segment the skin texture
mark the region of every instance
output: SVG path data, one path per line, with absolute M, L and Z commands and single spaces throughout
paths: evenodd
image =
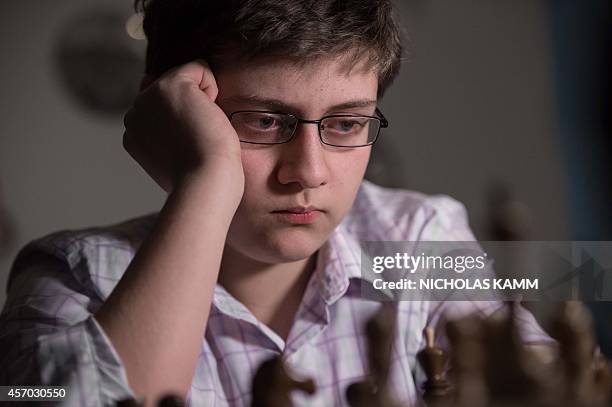
M 377 87 L 376 74 L 357 69 L 348 72 L 339 60 L 329 59 L 297 67 L 288 61 L 270 60 L 222 68 L 214 74 L 204 61 L 195 61 L 172 70 L 156 80 L 145 78 L 140 93 L 125 118 L 124 148 L 169 195 L 152 232 L 142 244 L 118 285 L 95 316 L 123 361 L 131 388 L 151 406 L 166 392 L 186 396 L 195 369 L 216 283 L 222 284 L 260 320 L 286 339 L 316 258 L 316 252 L 351 206 L 368 162 L 371 147 L 343 150 L 321 145 L 315 125 L 300 126 L 295 139 L 284 145 L 256 147 L 241 144 L 227 117 L 233 110 L 268 107 L 244 101 L 244 97 L 273 98 L 283 104 L 283 110 L 307 119 L 317 119 L 329 113 L 374 113 Z M 316 221 L 308 225 L 293 225 L 279 219 L 272 211 L 287 209 L 298 205 L 314 205 L 322 211 Z M 334 105 L 370 100 L 368 106 L 339 108 Z

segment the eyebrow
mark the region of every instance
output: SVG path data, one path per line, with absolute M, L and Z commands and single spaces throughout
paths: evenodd
M 256 96 L 233 96 L 223 100 L 223 102 L 228 102 L 243 103 L 265 107 L 265 108 L 277 111 L 282 111 L 292 113 L 298 110 L 296 107 L 289 104 L 278 99 L 268 98 L 263 98 Z M 371 107 L 377 104 L 377 100 L 365 99 L 359 99 L 344 102 L 339 104 L 328 107 L 326 111 L 357 108 Z

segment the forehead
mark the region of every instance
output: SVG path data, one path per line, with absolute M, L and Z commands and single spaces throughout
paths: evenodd
M 234 100 L 241 97 L 266 98 L 281 100 L 297 109 L 310 110 L 315 106 L 323 110 L 327 106 L 339 105 L 351 100 L 376 100 L 378 85 L 377 73 L 362 62 L 352 64 L 341 58 L 322 58 L 311 61 L 298 63 L 289 59 L 267 58 L 254 61 L 222 67 L 215 72 L 219 90 L 219 101 Z

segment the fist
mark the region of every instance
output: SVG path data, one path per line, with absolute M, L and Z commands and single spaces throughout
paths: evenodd
M 124 148 L 155 181 L 158 185 L 168 192 L 178 183 L 193 172 L 204 171 L 211 165 L 232 167 L 235 173 L 243 175 L 240 156 L 240 144 L 236 133 L 225 114 L 215 102 L 218 92 L 216 81 L 210 68 L 204 61 L 198 60 L 170 70 L 155 81 L 145 79 L 143 88 L 131 108 L 124 117 L 125 131 L 123 139 Z

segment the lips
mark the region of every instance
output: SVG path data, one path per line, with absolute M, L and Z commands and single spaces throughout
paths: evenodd
M 322 212 L 321 210 L 313 206 L 298 206 L 272 212 L 277 218 L 284 222 L 295 224 L 311 224 L 315 222 Z
M 294 207 L 283 210 L 277 211 L 274 212 L 288 212 L 292 213 L 301 214 L 319 210 L 319 209 L 313 206 L 301 207 L 303 206 L 297 206 L 299 207 Z

